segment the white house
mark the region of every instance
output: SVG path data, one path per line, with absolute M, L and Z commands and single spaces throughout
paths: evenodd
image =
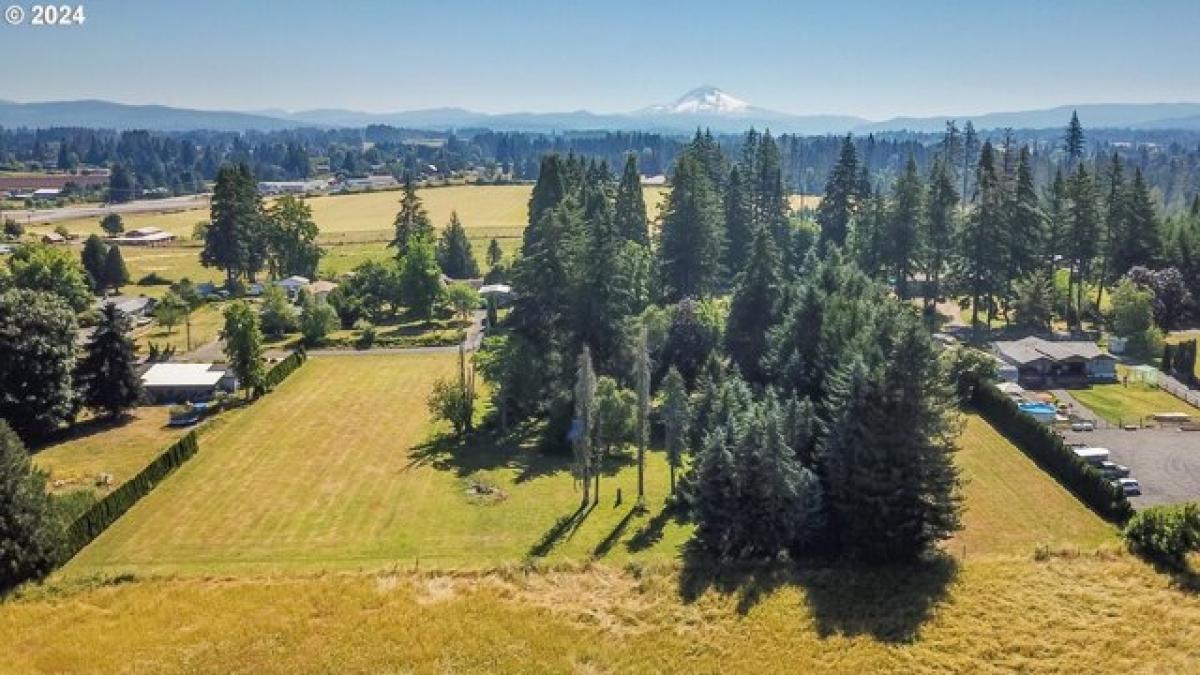
M 168 363 L 153 363 L 143 373 L 141 377 L 143 388 L 147 397 L 151 402 L 160 404 L 167 403 L 196 402 L 210 400 L 218 391 L 233 392 L 237 387 L 237 379 L 234 373 L 223 365 L 208 363 Z
M 132 230 L 110 239 L 113 243 L 124 245 L 153 246 L 167 245 L 177 237 L 173 234 L 156 227 L 144 227 Z

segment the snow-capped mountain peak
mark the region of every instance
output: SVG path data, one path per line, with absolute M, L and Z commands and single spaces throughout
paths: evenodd
M 749 111 L 753 108 L 748 103 L 729 94 L 714 86 L 706 85 L 689 91 L 671 103 L 652 106 L 644 111 L 659 114 L 739 115 Z

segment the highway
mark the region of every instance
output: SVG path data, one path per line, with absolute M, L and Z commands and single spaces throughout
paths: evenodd
M 137 200 L 119 204 L 97 205 L 81 205 L 44 209 L 25 209 L 0 211 L 3 217 L 11 218 L 25 225 L 46 224 L 82 218 L 98 218 L 110 213 L 124 214 L 195 209 L 208 209 L 211 194 L 200 194 L 147 200 Z

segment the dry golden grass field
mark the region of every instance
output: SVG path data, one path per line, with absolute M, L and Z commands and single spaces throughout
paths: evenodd
M 967 416 L 958 460 L 964 481 L 964 528 L 935 563 L 909 568 L 874 569 L 813 561 L 795 571 L 727 570 L 716 577 L 679 553 L 690 527 L 659 513 L 667 476 L 660 453 L 653 453 L 648 472 L 651 513 L 632 516 L 633 466 L 613 461 L 600 504 L 565 529 L 555 529 L 557 518 L 574 512 L 579 497 L 566 470 L 567 461 L 507 442 L 482 442 L 468 448 L 437 442 L 422 401 L 433 379 L 455 372 L 453 353 L 314 357 L 275 391 L 253 405 L 224 415 L 202 436 L 200 452 L 43 586 L 29 588 L 0 605 L 0 671 L 13 672 L 633 672 L 966 672 L 1194 672 L 1200 668 L 1200 597 L 1120 549 L 1114 529 L 1082 506 L 979 417 Z M 521 561 L 536 551 L 545 561 L 526 568 Z M 475 495 L 474 484 L 495 488 L 490 496 Z

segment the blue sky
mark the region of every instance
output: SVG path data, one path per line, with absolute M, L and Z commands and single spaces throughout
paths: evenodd
M 25 101 L 89 98 L 219 109 L 338 107 L 374 111 L 455 106 L 490 112 L 574 110 L 623 111 L 670 100 L 698 84 L 711 83 L 756 105 L 794 113 L 847 113 L 878 119 L 901 115 L 959 115 L 1080 103 L 1200 100 L 1200 0 L 1071 0 L 774 2 L 707 0 L 680 2 L 489 0 L 359 2 L 328 0 L 255 1 L 83 0 L 88 18 L 84 27 L 0 26 L 0 61 L 5 72 L 0 98 Z M 30 4 L 29 0 L 2 0 L 1 4 Z

